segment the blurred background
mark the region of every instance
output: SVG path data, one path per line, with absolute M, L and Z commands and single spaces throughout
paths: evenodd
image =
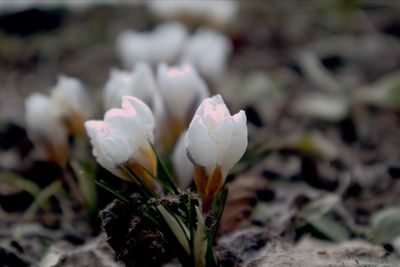
M 20 175 L 32 181 L 47 185 L 59 172 L 56 167 L 37 162 L 33 146 L 25 131 L 25 99 L 34 92 L 49 93 L 60 74 L 76 77 L 85 85 L 95 110 L 93 118 L 102 118 L 104 110 L 102 105 L 103 89 L 113 68 L 127 69 L 116 42 L 123 31 L 151 32 L 160 24 L 172 21 L 180 21 L 186 26 L 190 36 L 204 26 L 225 35 L 230 45 L 222 75 L 208 78 L 207 71 L 199 71 L 212 94 L 221 93 L 233 114 L 242 109 L 246 111 L 249 130 L 249 148 L 244 158 L 235 168 L 229 178 L 239 191 L 250 190 L 242 202 L 246 209 L 235 212 L 237 203 L 232 199 L 232 207 L 222 224 L 222 233 L 230 233 L 253 225 L 261 225 L 291 239 L 290 244 L 298 244 L 304 236 L 313 236 L 307 240 L 316 247 L 315 237 L 333 243 L 359 238 L 380 246 L 379 251 L 400 253 L 400 218 L 399 214 L 400 174 L 400 2 L 363 0 L 291 1 L 83 1 L 0 1 L 0 172 Z M 35 228 L 18 228 L 18 233 L 8 234 L 9 229 L 16 227 L 20 213 L 25 212 L 34 199 L 19 194 L 27 188 L 11 182 L 9 176 L 0 180 L 0 245 L 23 262 L 39 262 L 45 253 L 39 248 L 27 253 L 26 235 L 37 233 Z M 60 218 L 48 216 L 43 212 L 22 222 L 26 224 L 38 220 L 52 230 L 63 229 L 59 237 L 49 237 L 47 232 L 34 237 L 49 246 L 62 239 L 73 246 L 82 244 L 99 234 L 98 221 L 91 230 L 75 221 L 65 228 Z M 310 215 L 310 203 L 319 206 Z M 253 182 L 261 187 L 247 189 Z M 179 64 L 179 59 L 168 63 Z M 207 56 L 207 49 L 200 52 Z M 385 225 L 380 224 L 383 215 Z M 163 51 L 163 42 L 158 48 Z M 108 198 L 99 208 L 107 204 Z M 249 198 L 257 200 L 248 203 Z

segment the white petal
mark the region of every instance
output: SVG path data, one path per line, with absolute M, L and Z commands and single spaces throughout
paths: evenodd
M 176 145 L 175 146 L 172 156 L 172 161 L 174 168 L 175 173 L 177 177 L 178 182 L 182 189 L 183 188 L 187 188 L 193 180 L 193 172 L 194 174 L 193 166 L 192 162 L 188 158 L 185 144 L 185 140 L 186 132 L 185 132 L 183 133 L 182 133 L 178 140 Z
M 189 159 L 196 165 L 206 167 L 208 171 L 212 171 L 216 164 L 217 153 L 216 146 L 214 142 L 211 138 L 207 129 L 202 121 L 201 117 L 195 116 L 192 121 L 189 127 L 186 137 L 186 145 Z
M 120 106 L 121 100 L 123 95 L 131 95 L 132 91 L 133 81 L 132 73 L 115 69 L 111 69 L 110 76 L 105 85 L 104 90 L 104 105 L 106 109 L 116 108 Z
M 60 75 L 57 82 L 56 86 L 52 89 L 51 96 L 52 100 L 58 105 L 64 114 L 67 115 L 72 112 L 79 113 L 85 118 L 89 117 L 91 112 L 91 108 L 89 99 L 87 94 L 82 83 L 76 78 L 70 77 L 64 75 Z
M 152 63 L 162 62 L 166 62 L 170 63 L 176 60 L 178 56 L 181 51 L 187 37 L 188 33 L 185 25 L 181 23 L 177 22 L 167 22 L 156 27 L 151 34 L 152 36 L 150 45 L 152 52 L 154 58 Z
M 100 145 L 102 149 L 101 151 L 105 158 L 116 165 L 118 165 L 126 162 L 131 158 L 132 152 L 130 145 L 128 141 L 122 137 L 117 137 L 113 136 L 115 137 L 107 137 L 102 140 Z
M 145 63 L 141 63 L 136 64 L 134 69 L 132 73 L 133 79 L 132 89 L 129 95 L 137 97 L 143 101 L 147 104 L 151 104 L 152 98 L 157 88 L 155 78 L 153 73 L 149 65 Z
M 60 117 L 62 113 L 58 106 L 54 104 L 50 98 L 44 95 L 40 94 L 33 94 L 27 98 L 25 102 L 25 118 L 27 126 L 28 134 L 32 141 L 41 143 L 45 140 L 50 143 L 55 147 L 60 146 L 67 146 L 67 131 L 61 121 Z
M 248 142 L 247 137 L 247 133 L 246 116 L 243 110 L 232 116 L 235 122 L 230 145 L 229 146 L 225 153 L 224 159 L 222 163 L 222 167 L 225 172 L 228 172 L 239 160 L 243 155 L 247 147 Z
M 173 117 L 183 121 L 190 115 L 189 112 L 193 112 L 193 105 L 195 105 L 205 97 L 208 95 L 208 90 L 204 81 L 200 78 L 195 70 L 189 65 L 185 65 L 178 67 L 168 67 L 163 64 L 158 67 L 158 79 L 160 92 L 163 97 L 166 106 L 169 112 Z
M 196 112 L 196 114 L 202 117 L 204 121 L 205 124 L 209 130 L 213 130 L 224 118 L 229 117 L 230 117 L 230 113 L 222 99 L 220 95 L 216 95 L 211 98 L 204 99 L 200 106 Z
M 191 63 L 196 66 L 200 73 L 210 80 L 214 81 L 220 79 L 224 74 L 228 57 L 232 49 L 228 38 L 222 34 L 210 29 L 202 28 L 197 31 L 187 42 L 183 50 L 181 62 L 186 63 Z
M 122 105 L 123 109 L 129 112 L 132 112 L 133 116 L 135 116 L 146 129 L 146 133 L 147 137 L 150 141 L 151 142 L 153 142 L 154 136 L 153 132 L 154 130 L 155 124 L 155 120 L 153 114 L 150 109 L 144 102 L 137 98 L 130 96 L 124 96 L 122 101 Z
M 222 162 L 231 143 L 232 136 L 235 125 L 234 124 L 234 120 L 230 117 L 226 117 L 226 118 L 222 120 L 222 122 L 218 124 L 216 128 L 211 132 L 211 135 L 216 145 L 217 149 L 217 162 L 218 164 L 222 164 Z

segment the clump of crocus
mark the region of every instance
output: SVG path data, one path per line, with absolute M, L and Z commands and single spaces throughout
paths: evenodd
M 149 65 L 145 63 L 139 63 L 134 66 L 133 71 L 123 71 L 115 69 L 111 70 L 110 77 L 106 83 L 104 90 L 104 105 L 107 110 L 112 108 L 119 107 L 122 96 L 129 95 L 137 97 L 143 101 L 148 105 L 152 103 L 154 94 L 156 90 L 156 82 L 152 71 Z
M 170 67 L 162 63 L 158 68 L 157 76 L 159 92 L 162 100 L 162 115 L 159 119 L 161 124 L 163 124 L 161 135 L 161 141 L 166 151 L 169 151 L 175 143 L 180 134 L 187 128 L 194 113 L 195 109 L 203 99 L 209 96 L 208 90 L 206 84 L 197 73 L 196 69 L 189 65 L 176 66 Z M 169 129 L 166 132 L 165 128 Z
M 156 185 L 152 176 L 157 174 L 157 164 L 156 157 L 150 145 L 154 142 L 153 130 L 155 125 L 153 114 L 147 105 L 137 98 L 130 96 L 124 96 L 122 99 L 122 109 L 113 108 L 106 113 L 103 120 L 91 120 L 86 122 L 85 126 L 93 148 L 93 153 L 100 165 L 121 178 L 132 182 L 129 171 L 132 171 L 143 179 L 150 186 L 155 187 Z
M 139 62 L 145 62 L 154 66 L 161 62 L 173 63 L 177 59 L 184 43 L 187 37 L 187 30 L 185 26 L 178 22 L 168 22 L 170 23 L 165 23 L 158 26 L 152 31 L 148 32 L 140 32 L 132 30 L 122 32 L 117 39 L 117 52 L 123 63 L 126 67 L 130 68 Z
M 151 144 L 153 140 L 154 118 L 149 108 L 140 100 L 131 96 L 124 96 L 122 100 L 122 109 L 111 109 L 106 113 L 103 121 L 89 121 L 84 124 L 93 146 L 93 154 L 101 165 L 123 179 L 136 182 L 140 197 L 126 198 L 116 194 L 127 206 L 134 205 L 136 210 L 144 212 L 135 213 L 135 222 L 139 222 L 143 225 L 154 225 L 156 236 L 164 238 L 157 244 L 167 243 L 184 267 L 215 267 L 219 265 L 214 249 L 216 232 L 222 214 L 227 193 L 225 185 L 225 179 L 229 171 L 242 156 L 247 146 L 247 136 L 246 117 L 243 111 L 231 116 L 221 97 L 217 95 L 211 98 L 204 99 L 195 114 L 185 136 L 178 142 L 179 150 L 185 150 L 195 168 L 187 168 L 187 164 L 181 174 L 193 176 L 186 170 L 193 170 L 198 194 L 188 191 L 181 191 Z M 106 220 L 108 234 L 113 235 L 113 231 L 108 226 L 113 224 L 113 218 L 119 217 L 104 211 L 103 216 Z M 140 240 L 139 236 L 133 235 L 122 241 L 127 245 L 132 243 L 128 239 Z M 171 69 L 172 73 L 180 76 L 185 69 Z M 178 153 L 175 161 L 183 160 L 182 153 Z M 127 224 L 134 228 L 129 229 L 129 233 L 135 233 L 135 225 Z M 156 172 L 156 165 L 160 166 L 161 173 Z M 180 180 L 187 184 L 189 180 Z M 116 240 L 112 235 L 109 240 Z M 118 245 L 119 254 L 122 250 Z M 129 260 L 123 251 L 125 259 Z
M 188 39 L 184 46 L 181 58 L 181 62 L 190 63 L 194 65 L 204 77 L 211 81 L 216 81 L 224 75 L 228 58 L 232 48 L 230 41 L 226 36 L 214 30 L 206 28 L 201 28 L 193 35 Z
M 247 135 L 246 116 L 243 110 L 232 116 L 231 115 L 220 95 L 213 96 L 215 97 L 205 99 L 198 108 L 189 127 L 186 137 L 186 146 L 189 159 L 193 162 L 195 171 L 194 176 L 197 189 L 202 197 L 205 210 L 209 209 L 212 199 L 219 191 L 224 184 L 227 175 L 229 171 L 243 155 L 247 147 Z

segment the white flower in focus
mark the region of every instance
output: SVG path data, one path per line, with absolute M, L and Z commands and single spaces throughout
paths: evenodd
M 91 107 L 90 103 L 89 98 L 82 83 L 78 79 L 62 75 L 60 75 L 57 82 L 56 86 L 52 89 L 51 94 L 51 99 L 59 108 L 61 112 L 60 119 L 64 122 L 71 133 L 76 134 L 84 134 L 84 129 L 83 124 L 85 119 L 87 119 L 91 114 Z
M 188 156 L 195 166 L 195 180 L 197 188 L 204 200 L 206 209 L 212 199 L 222 186 L 229 171 L 239 160 L 245 152 L 247 145 L 247 135 L 246 116 L 243 110 L 232 116 L 231 115 L 220 95 L 216 95 L 203 101 L 197 110 L 187 132 L 186 139 L 186 145 Z
M 125 95 L 135 96 L 143 101 L 147 104 L 150 105 L 152 101 L 153 95 L 156 90 L 156 84 L 154 76 L 151 69 L 148 64 L 142 63 L 138 63 L 131 72 L 126 71 L 122 71 L 115 69 L 111 70 L 109 79 L 106 83 L 104 90 L 104 104 L 107 109 L 118 107 L 121 102 L 122 97 Z
M 130 181 L 129 176 L 122 170 L 121 165 L 126 164 L 140 177 L 144 179 L 149 185 L 154 185 L 155 182 L 152 178 L 143 168 L 147 169 L 151 173 L 155 176 L 157 164 L 156 157 L 150 145 L 154 140 L 153 132 L 155 124 L 151 111 L 146 104 L 137 98 L 130 96 L 124 96 L 122 99 L 122 109 L 115 108 L 108 111 L 105 115 L 103 121 L 92 120 L 85 122 L 85 127 L 93 148 L 93 154 L 100 165 L 122 178 Z
M 204 77 L 212 81 L 215 81 L 221 78 L 225 72 L 227 61 L 232 49 L 230 41 L 226 36 L 211 29 L 201 28 L 187 41 L 182 53 L 181 62 L 186 63 L 190 63 L 194 65 Z
M 62 166 L 66 164 L 69 155 L 68 142 L 68 135 L 67 130 L 60 119 L 60 117 L 63 111 L 47 96 L 40 94 L 33 94 L 27 98 L 25 102 L 25 117 L 28 135 L 32 142 L 34 143 L 36 148 L 40 150 L 50 160 Z
M 186 147 L 185 141 L 186 131 L 181 134 L 181 135 L 176 143 L 174 150 L 172 154 L 172 162 L 174 167 L 174 171 L 178 182 L 181 188 L 188 188 L 193 180 L 193 165 L 187 156 Z
M 181 133 L 188 125 L 194 113 L 196 106 L 204 99 L 209 96 L 207 86 L 192 66 L 188 65 L 169 67 L 162 63 L 158 68 L 157 79 L 159 92 L 161 96 L 163 106 L 164 114 L 163 122 L 167 124 L 169 132 L 165 133 L 170 140 L 168 141 L 162 141 L 166 147 L 171 147 Z
M 171 22 L 169 23 L 161 24 L 151 32 L 139 32 L 131 30 L 122 32 L 118 37 L 116 46 L 117 52 L 123 63 L 128 68 L 132 67 L 139 62 L 145 62 L 152 65 L 155 65 L 161 62 L 166 62 L 171 63 L 177 58 L 187 37 L 187 29 L 183 24 L 176 22 Z

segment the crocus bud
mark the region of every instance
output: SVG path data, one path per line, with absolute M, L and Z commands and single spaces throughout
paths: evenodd
M 152 71 L 148 64 L 142 63 L 138 63 L 131 72 L 126 71 L 122 71 L 115 69 L 111 70 L 109 79 L 106 83 L 104 90 L 104 104 L 107 109 L 118 107 L 121 101 L 123 95 L 127 95 L 134 96 L 140 99 L 149 105 L 152 101 L 153 95 L 156 89 L 156 84 L 154 76 Z
M 177 58 L 187 37 L 187 29 L 183 24 L 176 22 L 171 22 L 169 23 L 161 24 L 151 32 L 124 31 L 119 36 L 117 40 L 117 52 L 125 66 L 129 68 L 138 62 L 144 62 L 155 65 L 161 62 L 166 62 L 171 63 Z
M 78 79 L 62 75 L 58 77 L 58 81 L 56 85 L 51 92 L 51 98 L 55 105 L 57 105 L 61 111 L 60 118 L 66 125 L 71 134 L 84 134 L 84 121 L 90 116 L 91 112 L 91 108 L 88 96 L 82 83 Z
M 199 71 L 205 77 L 211 81 L 215 81 L 221 78 L 225 71 L 228 58 L 232 48 L 229 40 L 226 36 L 211 29 L 202 28 L 197 31 L 186 43 L 182 53 L 181 62 L 193 64 Z
M 193 162 L 195 169 L 194 175 L 197 188 L 204 201 L 203 208 L 208 209 L 212 199 L 216 195 L 223 185 L 228 172 L 237 162 L 241 158 L 245 151 L 247 146 L 247 135 L 246 116 L 243 110 L 232 116 L 231 115 L 220 95 L 216 95 L 203 101 L 197 110 L 187 132 L 186 139 L 186 147 L 189 159 Z
M 137 98 L 130 96 L 124 96 L 122 99 L 122 109 L 111 109 L 104 115 L 104 120 L 100 121 L 92 120 L 85 122 L 86 131 L 90 138 L 93 149 L 93 154 L 96 158 L 99 164 L 121 178 L 132 182 L 130 177 L 124 170 L 123 165 L 128 166 L 149 185 L 155 186 L 155 181 L 149 173 L 156 175 L 157 163 L 156 157 L 150 145 L 154 140 L 153 132 L 155 123 L 152 113 L 148 106 L 143 102 Z
M 67 162 L 69 154 L 68 143 L 68 137 L 67 130 L 60 119 L 60 115 L 64 112 L 47 96 L 40 94 L 33 94 L 27 98 L 25 102 L 25 117 L 28 135 L 40 153 L 41 153 L 49 160 L 54 162 L 63 167 Z
M 158 86 L 161 97 L 163 101 L 164 115 L 164 122 L 169 130 L 165 135 L 162 141 L 165 147 L 169 148 L 173 145 L 180 134 L 188 125 L 195 111 L 194 107 L 198 106 L 200 102 L 209 95 L 205 82 L 201 79 L 194 68 L 189 65 L 185 65 L 178 67 L 169 67 L 162 63 L 158 68 Z

